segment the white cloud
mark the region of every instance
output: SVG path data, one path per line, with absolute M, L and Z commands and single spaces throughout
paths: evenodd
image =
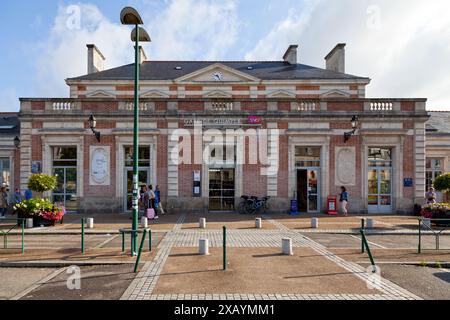
M 96 5 L 80 3 L 69 6 L 60 6 L 48 40 L 38 45 L 38 58 L 36 62 L 36 90 L 40 96 L 68 96 L 68 88 L 63 79 L 79 76 L 87 73 L 87 56 L 85 44 L 93 43 L 98 46 L 106 58 L 106 68 L 111 68 L 126 64 L 133 63 L 133 47 L 130 41 L 130 34 L 131 28 L 112 22 L 102 14 Z M 218 2 L 207 0 L 173 0 L 168 2 L 162 12 L 151 16 L 147 6 L 140 10 L 147 24 L 145 28 L 149 31 L 153 43 L 144 45 L 151 59 L 159 59 L 163 60 L 172 59 L 206 59 L 210 60 L 223 58 L 227 51 L 236 41 L 238 26 L 235 0 L 227 0 Z
M 40 45 L 39 51 L 40 55 L 37 61 L 37 71 L 36 78 L 38 91 L 40 96 L 67 96 L 68 88 L 63 79 L 82 75 L 87 73 L 87 51 L 86 44 L 95 43 L 106 57 L 106 67 L 109 68 L 128 63 L 133 59 L 133 48 L 130 38 L 130 28 L 109 21 L 99 10 L 95 5 L 79 3 L 75 6 L 80 10 L 73 10 L 74 6 L 60 6 L 48 40 Z
M 377 97 L 429 97 L 428 108 L 433 109 L 450 109 L 450 94 L 448 90 L 450 83 L 450 21 L 445 13 L 450 11 L 450 3 L 445 0 L 434 0 L 432 3 L 420 0 L 402 0 L 392 1 L 388 0 L 356 1 L 352 0 L 326 1 L 306 1 L 299 10 L 292 10 L 284 20 L 279 22 L 246 56 L 247 60 L 264 59 L 280 59 L 287 46 L 292 43 L 300 43 L 300 59 L 302 63 L 323 67 L 324 63 L 323 58 L 337 42 L 347 42 L 347 72 L 373 78 L 368 88 L 368 96 Z
M 153 17 L 147 14 L 146 20 L 150 21 L 149 26 L 149 31 L 152 37 L 151 51 L 150 55 L 152 59 L 163 60 L 197 60 L 201 59 L 210 60 L 223 59 L 228 51 L 236 41 L 238 33 L 237 5 L 235 0 L 214 1 L 208 0 L 172 0 L 161 14 Z

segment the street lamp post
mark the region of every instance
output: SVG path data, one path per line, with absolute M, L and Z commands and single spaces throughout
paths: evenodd
M 135 64 L 134 87 L 134 126 L 133 137 L 134 135 L 133 144 L 133 187 L 132 210 L 132 236 L 131 247 L 132 255 L 136 255 L 138 250 L 138 235 L 137 231 L 138 227 L 138 213 L 139 209 L 138 205 L 139 173 L 139 167 L 138 163 L 139 159 L 139 89 L 140 67 L 140 51 L 139 42 L 151 42 L 150 38 L 145 30 L 138 26 L 143 24 L 143 21 L 138 12 L 134 8 L 126 7 L 121 11 L 121 23 L 124 25 L 134 25 L 135 27 L 131 35 L 131 40 L 135 42 Z

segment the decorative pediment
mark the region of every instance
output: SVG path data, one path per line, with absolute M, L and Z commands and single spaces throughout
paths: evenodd
M 216 63 L 204 68 L 196 71 L 192 73 L 179 78 L 174 81 L 179 82 L 194 82 L 203 83 L 207 82 L 218 83 L 225 83 L 248 82 L 259 82 L 259 79 L 248 74 L 237 70 L 219 63 Z
M 86 97 L 91 98 L 114 98 L 117 97 L 113 94 L 109 92 L 103 90 L 99 90 L 87 94 Z
M 296 98 L 296 97 L 295 93 L 285 90 L 276 90 L 271 92 L 266 96 L 269 98 Z
M 168 98 L 171 97 L 167 94 L 161 91 L 157 90 L 150 90 L 145 92 L 140 95 L 141 98 Z
M 331 90 L 321 95 L 321 97 L 326 98 L 349 98 L 350 96 L 350 94 L 344 91 L 338 90 Z
M 226 92 L 221 90 L 214 90 L 209 92 L 202 97 L 207 98 L 232 98 L 232 94 Z

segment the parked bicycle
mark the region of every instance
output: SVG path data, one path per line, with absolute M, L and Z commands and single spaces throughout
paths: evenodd
M 270 197 L 264 197 L 261 199 L 257 198 L 259 197 L 251 196 L 242 196 L 241 199 L 243 200 L 239 205 L 238 210 L 240 214 L 253 214 L 261 212 L 265 213 L 269 210 L 269 206 L 268 202 L 270 199 Z

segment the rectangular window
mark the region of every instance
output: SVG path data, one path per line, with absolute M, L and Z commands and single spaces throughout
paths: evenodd
M 233 165 L 237 162 L 237 149 L 235 145 L 223 145 L 217 146 L 211 145 L 210 147 L 211 151 L 210 156 L 210 163 L 212 166 Z
M 319 147 L 296 147 L 295 150 L 295 163 L 296 167 L 300 168 L 305 167 L 320 167 L 321 163 L 321 155 L 320 157 L 321 152 L 321 148 Z
M 0 158 L 0 186 L 4 186 L 8 187 L 12 186 L 10 185 L 11 181 L 10 182 L 11 176 L 11 170 L 10 159 L 8 158 Z
M 76 167 L 77 165 L 77 148 L 75 147 L 53 147 L 53 167 Z
M 368 159 L 369 163 L 369 167 L 392 167 L 392 149 L 388 148 L 377 148 L 371 147 L 373 148 L 369 148 L 369 154 Z
M 150 147 L 148 146 L 140 146 L 139 149 L 139 167 L 147 168 L 150 167 Z M 125 147 L 125 159 L 124 159 L 126 168 L 127 167 L 133 167 L 134 163 L 133 158 L 134 154 L 133 147 Z
M 427 158 L 426 161 L 426 187 L 427 191 L 432 187 L 434 182 L 436 178 L 443 174 L 443 170 L 442 161 L 441 159 L 437 159 Z

